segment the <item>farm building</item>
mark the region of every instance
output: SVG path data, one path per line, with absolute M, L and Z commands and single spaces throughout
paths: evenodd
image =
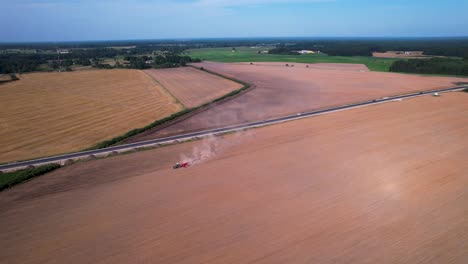
M 418 56 L 423 55 L 423 51 L 387 51 L 386 53 L 402 54 L 407 55 L 416 55 Z
M 315 52 L 311 50 L 302 50 L 297 52 L 300 54 L 315 54 Z
M 65 49 L 58 49 L 57 52 L 59 54 L 69 54 L 70 53 L 69 50 Z

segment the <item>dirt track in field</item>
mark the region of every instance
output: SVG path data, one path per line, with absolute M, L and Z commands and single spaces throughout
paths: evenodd
M 73 165 L 0 193 L 0 259 L 6 263 L 280 263 L 465 263 L 468 258 L 468 188 L 468 140 L 468 93 L 451 93 L 436 97 L 427 96 L 354 109 L 262 128 L 224 137 L 219 143 L 216 156 L 188 169 L 171 170 L 170 166 L 184 155 L 190 156 L 196 148 L 203 151 L 206 141 L 194 142 Z
M 214 100 L 234 90 L 240 89 L 243 85 L 212 74 L 207 73 L 190 67 L 182 67 L 184 68 L 156 69 L 146 70 L 145 72 L 152 76 L 183 104 L 188 108 L 195 107 Z
M 125 133 L 133 129 L 145 126 L 154 121 L 160 119 L 180 110 L 182 106 L 176 103 L 174 98 L 144 72 L 136 70 L 94 70 L 88 71 L 53 73 L 34 73 L 21 75 L 21 80 L 4 84 L 0 87 L 0 162 L 29 159 L 85 149 L 103 141 Z
M 203 62 L 194 65 L 242 80 L 255 85 L 255 89 L 231 100 L 165 129 L 147 133 L 130 139 L 130 143 L 145 140 L 181 133 L 255 121 L 327 107 L 368 100 L 387 96 L 437 88 L 454 86 L 454 82 L 467 81 L 468 78 L 431 77 L 403 74 L 372 72 L 365 71 L 362 65 L 351 65 L 333 64 L 314 65 L 307 69 L 304 64 L 295 63 L 293 67 L 286 67 L 284 63 L 258 63 L 251 65 L 244 63 L 231 64 L 225 63 Z
M 403 52 L 391 51 L 387 52 L 374 52 L 372 53 L 373 57 L 384 58 L 399 58 L 414 59 L 429 58 L 440 57 L 444 57 L 442 56 L 436 56 L 424 55 L 422 51 L 414 51 L 407 54 Z

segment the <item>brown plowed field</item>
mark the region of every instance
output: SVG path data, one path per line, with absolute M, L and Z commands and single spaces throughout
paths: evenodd
M 156 69 L 146 70 L 145 72 L 153 77 L 176 97 L 181 103 L 190 108 L 195 107 L 214 100 L 234 90 L 240 89 L 243 85 L 212 74 L 207 73 L 190 67 L 182 67 L 184 68 Z
M 465 264 L 468 257 L 468 164 L 465 159 L 468 155 L 468 93 L 450 93 L 437 98 L 429 96 L 359 108 L 281 124 L 227 136 L 222 139 L 187 143 L 153 150 L 72 165 L 0 193 L 0 259 L 5 263 L 349 263 L 456 263 Z M 201 152 L 209 145 L 218 154 L 202 163 L 186 169 L 172 170 L 171 165 L 181 157 Z
M 242 80 L 255 85 L 255 89 L 231 100 L 194 116 L 170 127 L 135 137 L 130 142 L 146 140 L 179 133 L 255 121 L 327 107 L 417 91 L 454 86 L 455 82 L 467 81 L 468 78 L 432 77 L 403 74 L 361 71 L 362 65 L 353 66 L 337 64 L 332 70 L 330 64 L 316 65 L 312 68 L 307 68 L 295 62 L 295 67 L 285 67 L 283 63 L 257 63 L 253 65 L 207 62 L 203 62 L 195 65 L 229 76 Z
M 96 70 L 88 71 L 57 73 L 35 73 L 22 75 L 21 80 L 4 84 L 0 88 L 0 162 L 28 159 L 84 149 L 104 140 L 120 135 L 128 131 L 148 124 L 180 110 L 182 106 L 176 103 L 174 98 L 144 72 L 135 70 Z
M 259 66 L 285 67 L 288 65 L 287 67 L 295 68 L 296 67 L 302 68 L 319 69 L 329 70 L 358 71 L 362 72 L 363 71 L 369 71 L 366 65 L 362 64 L 339 63 L 313 63 L 309 64 L 305 63 L 277 62 L 254 62 L 254 65 Z M 244 62 L 237 64 L 241 65 L 250 65 L 250 63 Z

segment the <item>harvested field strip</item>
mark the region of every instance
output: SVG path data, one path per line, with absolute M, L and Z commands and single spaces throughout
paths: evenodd
M 104 124 L 100 123 L 106 120 L 110 121 L 114 121 L 119 119 L 119 117 L 114 117 L 111 115 L 113 111 L 112 109 L 105 109 L 101 112 L 91 111 L 84 111 L 78 114 L 63 115 L 63 118 L 75 120 L 75 124 L 71 124 L 70 126 L 65 126 L 56 123 L 47 127 L 51 130 L 51 133 L 55 134 L 55 133 L 59 134 L 63 131 L 69 131 L 80 127 L 84 128 L 93 127 L 97 128 L 104 127 L 108 127 Z M 25 135 L 32 135 L 37 133 L 34 131 L 28 131 L 23 133 Z M 135 111 L 134 115 L 140 114 L 146 111 Z M 18 128 L 17 131 L 20 131 L 24 128 Z M 140 120 L 137 117 L 136 120 Z M 9 136 L 14 136 L 13 134 Z M 118 126 L 119 124 L 114 125 Z M 112 129 L 112 127 L 108 128 Z
M 0 116 L 0 152 L 0 162 L 28 159 L 79 150 L 89 147 L 107 138 L 120 134 L 133 128 L 138 127 L 176 112 L 182 108 L 175 100 L 150 77 L 141 71 L 133 70 L 101 70 L 60 73 L 36 73 L 23 75 L 20 81 L 5 84 L 0 91 L 0 96 L 3 110 Z
M 193 108 L 212 101 L 232 91 L 240 89 L 242 85 L 236 82 L 214 75 L 203 72 L 190 67 L 184 67 L 182 68 L 146 70 L 145 72 L 156 79 L 159 83 L 178 99 L 184 105 L 189 108 Z
M 111 111 L 107 112 L 102 112 L 101 115 L 93 113 L 84 118 L 79 116 L 75 117 L 71 116 L 77 123 L 66 127 L 58 125 L 54 125 L 49 127 L 51 131 L 49 140 L 45 140 L 38 142 L 35 138 L 36 133 L 34 131 L 30 131 L 27 133 L 23 133 L 26 138 L 23 142 L 17 144 L 15 147 L 25 147 L 29 145 L 31 147 L 38 147 L 49 142 L 50 143 L 57 141 L 61 142 L 62 140 L 52 137 L 56 136 L 58 137 L 62 134 L 72 133 L 78 129 L 85 130 L 85 129 L 94 130 L 98 130 L 102 133 L 107 133 L 112 134 L 114 130 L 118 129 L 119 130 L 127 128 L 125 124 L 117 124 L 122 119 L 118 117 L 114 117 L 106 118 L 107 114 L 112 115 Z M 83 140 L 89 139 L 90 135 L 88 134 L 75 134 L 61 144 L 74 145 L 73 142 L 80 142 Z M 143 122 L 147 119 L 141 118 L 135 118 L 134 122 Z M 113 123 L 117 125 L 109 126 L 105 125 L 106 122 Z M 14 135 L 10 135 L 7 139 L 14 140 Z M 21 133 L 21 129 L 15 132 Z M 133 114 L 138 115 L 138 111 Z M 5 152 L 10 149 L 5 148 Z M 142 112 L 139 114 L 143 114 L 146 112 Z M 75 146 L 79 148 L 79 145 Z

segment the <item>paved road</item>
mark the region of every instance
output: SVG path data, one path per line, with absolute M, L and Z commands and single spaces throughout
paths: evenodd
M 162 138 L 151 140 L 115 146 L 102 149 L 79 152 L 44 158 L 26 161 L 17 162 L 0 165 L 0 171 L 5 170 L 12 170 L 41 164 L 56 163 L 66 160 L 71 159 L 85 158 L 91 155 L 96 155 L 108 153 L 115 151 L 119 151 L 150 146 L 157 144 L 169 143 L 178 140 L 185 140 L 197 137 L 201 137 L 214 134 L 219 134 L 239 130 L 269 125 L 282 122 L 309 117 L 332 112 L 381 103 L 400 99 L 404 99 L 431 94 L 435 92 L 445 92 L 462 90 L 468 87 L 468 86 L 458 86 L 456 87 L 439 89 L 408 94 L 388 97 L 362 102 L 308 112 L 304 112 L 292 115 L 244 124 L 219 128 Z

